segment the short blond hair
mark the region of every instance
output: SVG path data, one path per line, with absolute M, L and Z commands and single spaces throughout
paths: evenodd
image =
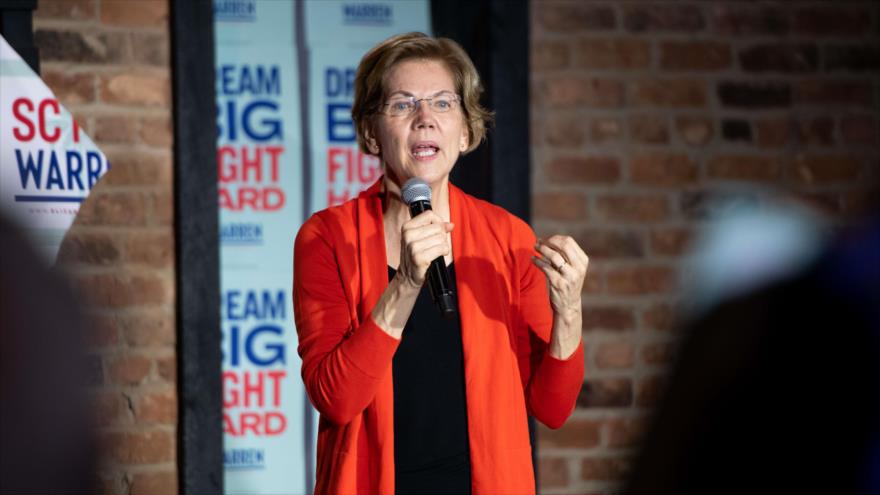
M 478 103 L 483 90 L 479 75 L 470 58 L 459 44 L 449 38 L 431 37 L 421 32 L 411 32 L 393 36 L 379 43 L 363 56 L 358 66 L 354 83 L 354 99 L 351 112 L 360 149 L 365 153 L 373 154 L 366 144 L 367 135 L 376 136 L 372 129 L 373 118 L 380 109 L 386 98 L 386 79 L 395 65 L 405 60 L 418 59 L 441 61 L 451 73 L 457 94 L 461 97 L 461 105 L 468 131 L 468 147 L 462 154 L 473 152 L 486 137 L 486 130 L 493 120 L 493 114 Z

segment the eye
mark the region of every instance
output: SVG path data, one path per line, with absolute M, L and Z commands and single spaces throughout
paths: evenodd
M 434 100 L 434 105 L 437 109 L 442 110 L 449 110 L 452 104 L 450 100 L 446 97 L 442 97 Z
M 413 104 L 410 100 L 397 100 L 390 103 L 390 108 L 391 112 L 396 113 L 403 113 L 407 112 L 412 108 Z

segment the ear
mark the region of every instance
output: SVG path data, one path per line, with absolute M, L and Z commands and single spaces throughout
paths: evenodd
M 372 129 L 369 128 L 365 130 L 364 136 L 367 147 L 370 152 L 371 153 L 378 156 L 381 150 L 377 140 L 374 137 Z
M 462 129 L 460 140 L 459 148 L 460 152 L 464 152 L 468 148 L 470 139 L 469 138 L 469 127 L 465 124 Z

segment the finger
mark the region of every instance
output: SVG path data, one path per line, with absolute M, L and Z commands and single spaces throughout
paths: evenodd
M 449 232 L 445 224 L 432 224 L 434 223 L 412 228 L 407 228 L 402 232 L 402 236 L 404 243 L 409 244 L 435 235 L 444 236 Z
M 426 269 L 429 264 L 439 257 L 443 257 L 449 253 L 448 246 L 443 244 L 435 244 L 423 248 L 412 254 L 413 263 L 420 267 Z
M 539 241 L 535 249 L 542 255 L 544 259 L 551 263 L 554 268 L 563 266 L 568 263 L 568 260 L 564 257 L 562 253 L 557 250 L 552 246 L 543 242 Z
M 544 272 L 551 286 L 555 288 L 559 286 L 563 278 L 563 277 L 550 262 L 545 259 L 534 256 L 533 255 L 532 260 L 535 265 Z
M 572 237 L 568 236 L 555 235 L 542 241 L 561 254 L 567 261 L 573 267 L 578 271 L 586 272 L 589 260 L 586 254 Z
M 412 218 L 403 224 L 403 229 L 417 227 L 434 223 L 441 224 L 445 222 L 445 220 L 432 210 L 427 210 Z
M 448 254 L 449 248 L 449 243 L 447 242 L 446 235 L 435 235 L 419 240 L 408 245 L 408 248 L 412 258 L 414 259 L 418 258 L 423 259 L 423 253 L 430 250 L 432 254 L 434 249 L 439 247 L 443 251 L 443 255 Z M 433 260 L 437 256 L 435 255 L 427 261 Z

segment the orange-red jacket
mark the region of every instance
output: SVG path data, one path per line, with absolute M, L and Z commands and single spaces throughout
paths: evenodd
M 535 493 L 526 411 L 553 429 L 561 426 L 573 409 L 583 380 L 583 344 L 566 360 L 555 359 L 546 352 L 553 320 L 544 274 L 531 263 L 536 238 L 527 224 L 500 208 L 473 197 L 450 185 L 450 214 L 454 227 L 452 239 L 463 348 L 472 485 L 473 494 Z M 315 494 L 394 493 L 394 447 L 392 358 L 400 342 L 380 329 L 371 318 L 371 311 L 388 283 L 380 181 L 351 201 L 316 213 L 299 229 L 294 248 L 294 306 L 303 378 L 309 398 L 320 413 Z

